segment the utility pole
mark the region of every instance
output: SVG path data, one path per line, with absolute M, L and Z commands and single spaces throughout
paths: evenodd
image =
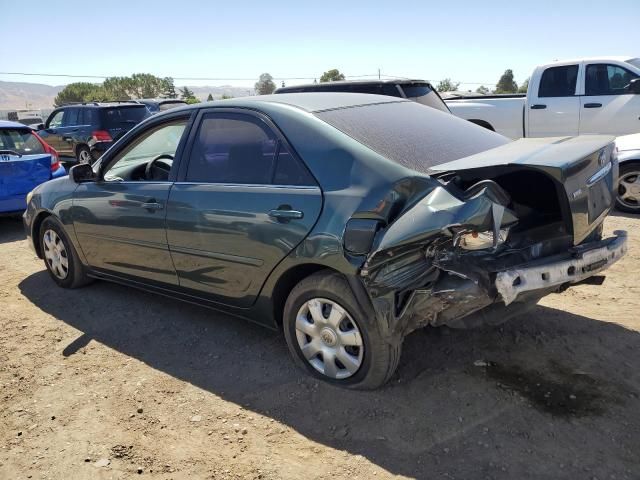
M 380 81 L 381 77 L 380 68 L 378 68 L 378 78 Z

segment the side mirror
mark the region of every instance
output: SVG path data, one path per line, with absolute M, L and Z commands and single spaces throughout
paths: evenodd
M 40 131 L 45 129 L 45 125 L 42 123 L 34 125 L 34 127 L 36 131 Z
M 69 175 L 73 182 L 80 184 L 81 183 L 91 182 L 96 181 L 97 177 L 90 164 L 79 164 L 72 167 L 70 171 Z
M 628 89 L 630 93 L 639 94 L 640 94 L 640 78 L 636 78 L 631 80 L 629 84 Z

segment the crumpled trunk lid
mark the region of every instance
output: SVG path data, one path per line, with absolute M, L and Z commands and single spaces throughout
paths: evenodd
M 613 206 L 618 173 L 614 155 L 613 136 L 591 136 L 539 138 L 522 139 L 490 150 L 431 168 L 431 173 L 438 176 L 448 172 L 470 175 L 476 173 L 479 178 L 486 178 L 492 176 L 492 171 L 522 169 L 527 169 L 542 172 L 554 179 L 563 194 L 562 203 L 570 220 L 575 244 L 582 242 L 600 223 Z

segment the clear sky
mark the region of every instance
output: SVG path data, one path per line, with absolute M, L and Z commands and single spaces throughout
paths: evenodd
M 453 2 L 320 0 L 316 1 L 215 1 L 113 0 L 98 2 L 76 1 L 0 0 L 0 71 L 81 75 L 128 75 L 139 72 L 176 77 L 210 77 L 230 80 L 176 80 L 176 85 L 252 85 L 260 74 L 267 71 L 275 77 L 319 77 L 325 69 L 336 68 L 349 76 L 381 73 L 437 81 L 446 77 L 462 82 L 465 89 L 474 89 L 481 83 L 494 86 L 504 69 L 511 68 L 520 84 L 537 64 L 564 58 L 604 55 L 640 55 L 640 0 L 618 0 L 614 2 L 565 0 L 525 2 L 458 0 Z M 82 79 L 0 74 L 0 80 L 39 82 L 57 86 Z M 287 84 L 301 83 L 305 80 L 287 80 Z

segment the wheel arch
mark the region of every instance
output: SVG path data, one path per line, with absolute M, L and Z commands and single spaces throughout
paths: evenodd
M 34 219 L 32 224 L 31 231 L 31 236 L 34 248 L 38 258 L 43 258 L 42 249 L 40 243 L 40 236 L 39 234 L 40 228 L 45 219 L 53 215 L 50 211 L 45 210 L 38 213 Z
M 468 119 L 468 121 L 491 131 L 495 131 L 495 128 L 488 122 L 484 120 L 478 119 Z
M 325 265 L 314 263 L 304 263 L 293 266 L 280 275 L 272 290 L 271 299 L 271 305 L 273 317 L 275 322 L 279 328 L 282 324 L 284 307 L 288 297 L 293 288 L 302 280 L 320 271 L 325 271 L 329 273 L 336 273 L 342 275 L 339 271 Z

